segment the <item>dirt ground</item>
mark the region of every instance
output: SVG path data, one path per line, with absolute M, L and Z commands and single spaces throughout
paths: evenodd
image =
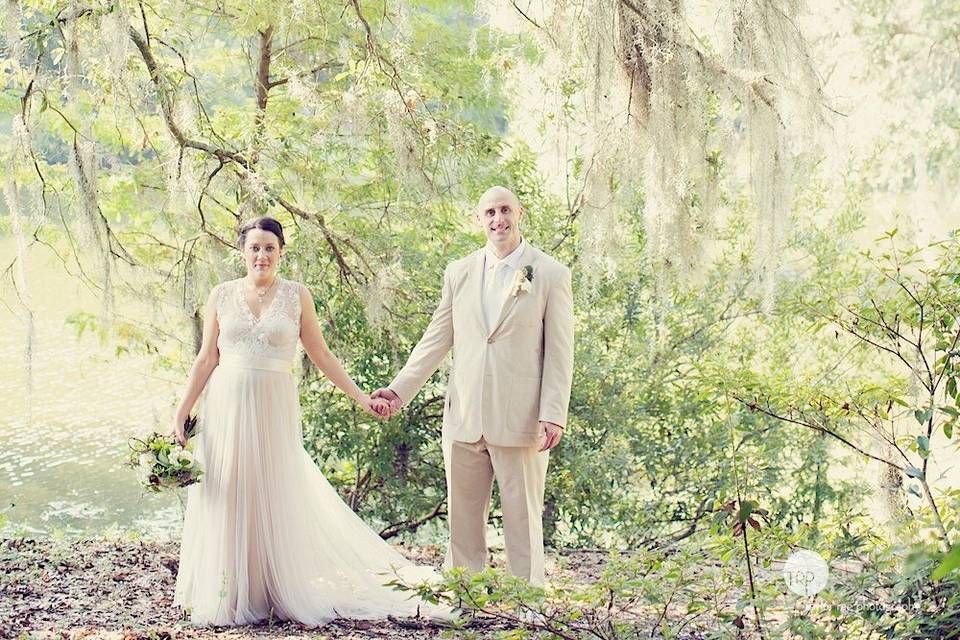
M 410 620 L 375 622 L 337 620 L 318 629 L 283 621 L 239 627 L 193 627 L 173 605 L 178 544 L 123 540 L 40 540 L 15 538 L 0 541 L 0 638 L 49 639 L 165 640 L 203 638 L 232 639 L 268 638 L 353 639 L 391 638 L 413 640 L 441 637 L 446 628 Z M 597 576 L 605 563 L 604 553 L 576 551 L 557 553 L 548 565 L 548 576 L 587 583 Z M 441 550 L 436 547 L 400 548 L 405 555 L 418 563 L 440 566 Z M 491 637 L 505 626 L 489 623 L 471 629 L 481 637 Z

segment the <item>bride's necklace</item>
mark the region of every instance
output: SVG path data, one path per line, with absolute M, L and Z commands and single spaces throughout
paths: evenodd
M 262 308 L 266 295 L 271 291 L 276 284 L 277 278 L 275 277 L 271 283 L 271 284 L 264 288 L 260 288 L 255 285 L 252 287 L 257 297 L 259 307 Z

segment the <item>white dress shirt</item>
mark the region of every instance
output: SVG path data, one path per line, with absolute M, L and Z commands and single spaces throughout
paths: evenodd
M 500 311 L 509 294 L 516 273 L 520 267 L 522 256 L 526 247 L 525 239 L 521 238 L 520 244 L 509 254 L 501 259 L 497 257 L 490 245 L 486 245 L 485 252 L 481 301 L 488 331 L 493 329 L 494 325 L 499 318 Z

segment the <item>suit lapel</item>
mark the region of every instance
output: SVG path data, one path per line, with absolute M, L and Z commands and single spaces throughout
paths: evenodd
M 486 331 L 487 329 L 483 311 L 482 300 L 482 293 L 484 258 L 484 254 L 483 249 L 477 251 L 471 260 L 465 285 L 467 293 L 467 299 L 471 308 L 470 312 L 477 320 L 482 331 Z
M 528 295 L 532 292 L 522 292 L 512 296 L 512 285 L 513 281 L 511 281 L 511 292 L 509 292 L 500 312 L 499 316 L 493 327 L 488 331 L 488 338 L 495 334 L 514 309 L 519 300 L 520 296 Z M 528 241 L 527 245 L 521 258 L 518 268 L 521 269 L 526 265 L 536 266 L 537 255 Z M 534 277 L 534 283 L 537 278 Z
M 512 311 L 518 300 L 519 296 L 515 296 L 509 294 L 502 308 L 498 319 L 495 323 L 492 329 L 488 332 L 488 337 L 492 336 L 500 327 Z

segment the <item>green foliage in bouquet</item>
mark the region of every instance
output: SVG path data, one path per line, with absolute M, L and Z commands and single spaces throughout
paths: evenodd
M 172 436 L 154 432 L 145 439 L 131 438 L 129 442 L 130 451 L 128 465 L 137 471 L 139 480 L 144 489 L 151 492 L 185 487 L 198 482 L 203 472 L 201 464 L 195 459 L 190 439 L 197 433 L 197 417 L 188 417 L 185 422 L 185 431 L 188 441 L 186 447 L 180 447 Z

